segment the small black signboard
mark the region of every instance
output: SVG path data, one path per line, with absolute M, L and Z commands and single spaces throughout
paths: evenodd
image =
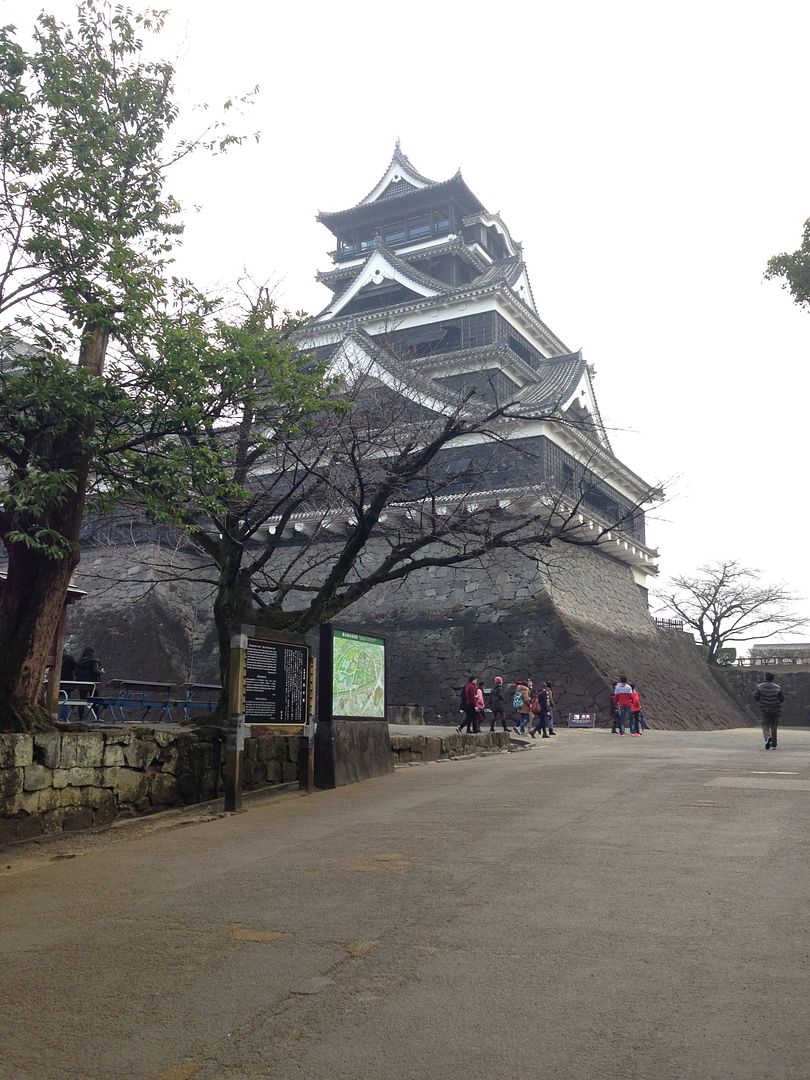
M 592 711 L 571 713 L 568 714 L 568 728 L 594 728 L 596 724 L 597 715 L 595 710 Z
M 268 640 L 248 636 L 245 653 L 244 710 L 244 722 L 250 726 L 266 724 L 275 725 L 305 725 L 308 719 L 307 690 L 309 671 L 307 646 Z

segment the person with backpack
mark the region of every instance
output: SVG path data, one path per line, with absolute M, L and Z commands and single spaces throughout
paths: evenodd
M 530 680 L 517 677 L 512 705 L 514 710 L 517 715 L 513 728 L 517 734 L 525 735 L 528 722 L 531 714 L 529 708 L 531 697 L 529 688 Z
M 503 681 L 502 676 L 496 676 L 494 682 L 490 697 L 490 707 L 492 711 L 492 716 L 490 732 L 495 732 L 497 722 L 502 725 L 504 731 L 508 731 L 508 726 L 505 717 L 506 704 L 505 699 Z
M 552 685 L 550 682 L 546 682 L 545 686 L 548 697 L 548 732 L 550 736 L 555 736 L 556 734 L 554 727 L 554 715 L 555 703 Z
M 457 726 L 457 730 L 460 734 L 464 729 L 464 725 L 466 722 L 466 733 L 473 733 L 478 731 L 477 708 L 477 682 L 475 677 L 470 675 L 464 687 L 461 700 L 465 715 L 465 720 Z

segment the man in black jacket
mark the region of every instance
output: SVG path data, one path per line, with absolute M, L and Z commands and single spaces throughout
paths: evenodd
M 784 697 L 780 686 L 774 682 L 774 673 L 768 672 L 765 677 L 765 681 L 758 685 L 754 694 L 755 700 L 759 703 L 762 719 L 762 724 L 766 750 L 777 748 L 777 734 L 778 722 Z

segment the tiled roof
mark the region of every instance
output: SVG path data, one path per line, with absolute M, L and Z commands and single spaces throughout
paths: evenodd
M 394 204 L 399 200 L 411 198 L 415 193 L 428 192 L 438 197 L 450 192 L 455 188 L 459 196 L 464 196 L 469 205 L 483 207 L 480 202 L 465 182 L 459 170 L 453 177 L 441 182 L 429 182 L 425 187 L 386 198 L 386 205 Z M 339 225 L 352 215 L 368 208 L 376 207 L 377 203 L 360 202 L 354 206 L 344 210 L 329 212 L 318 212 L 316 219 L 331 229 L 333 224 Z
M 518 398 L 520 404 L 540 408 L 558 407 L 573 394 L 587 370 L 587 366 L 580 351 L 542 361 L 536 368 L 537 381 L 525 386 Z

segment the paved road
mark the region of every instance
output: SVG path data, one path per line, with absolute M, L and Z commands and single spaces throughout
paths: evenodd
M 0 875 L 0 958 L 4 995 L 0 1066 L 2 1080 L 388 1080 L 544 1078 L 610 1080 L 806 1080 L 810 1073 L 810 875 L 807 856 L 810 797 L 810 731 L 785 731 L 777 753 L 765 753 L 754 731 L 648 734 L 640 739 L 566 730 L 529 752 L 401 769 L 392 777 L 309 797 L 290 795 L 254 804 L 241 815 L 150 833 L 118 831 L 65 859 L 65 841 L 31 861 L 16 851 Z

